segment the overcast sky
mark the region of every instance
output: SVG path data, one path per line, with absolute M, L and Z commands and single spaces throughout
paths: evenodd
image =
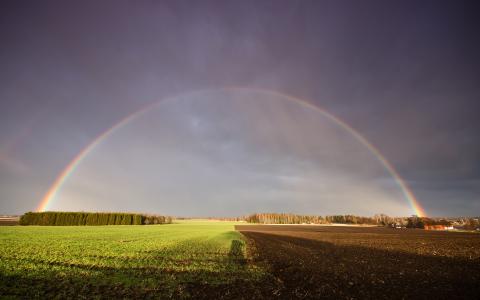
M 79 210 L 140 211 L 181 215 L 237 215 L 257 211 L 282 211 L 315 214 L 338 213 L 370 214 L 384 212 L 395 215 L 411 214 L 411 209 L 390 175 L 370 151 L 319 112 L 283 98 L 252 91 L 226 92 L 222 88 L 228 86 L 267 89 L 301 98 L 328 111 L 343 120 L 368 139 L 385 157 L 405 180 L 429 215 L 480 215 L 480 45 L 478 5 L 472 1 L 170 1 L 2 1 L 0 5 L 0 213 L 21 213 L 35 208 L 66 165 L 97 136 L 126 116 L 151 103 L 174 97 L 117 130 L 88 155 L 59 191 L 50 209 Z M 206 89 L 210 91 L 193 95 L 189 92 Z

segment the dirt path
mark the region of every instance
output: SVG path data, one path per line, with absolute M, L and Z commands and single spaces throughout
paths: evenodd
M 356 228 L 297 226 L 267 226 L 242 225 L 235 227 L 246 236 L 255 252 L 255 262 L 269 267 L 276 280 L 273 284 L 277 286 L 273 291 L 274 295 L 283 298 L 355 298 L 367 299 L 378 298 L 400 299 L 404 298 L 473 299 L 480 299 L 480 235 L 417 231 L 413 230 L 401 231 L 379 228 Z

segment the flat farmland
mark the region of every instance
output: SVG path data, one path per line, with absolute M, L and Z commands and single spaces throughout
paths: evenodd
M 88 226 L 0 226 L 0 298 L 42 299 L 59 298 L 89 299 L 94 298 L 110 299 L 125 298 L 207 298 L 214 299 L 223 297 L 238 298 L 246 291 L 253 297 L 261 297 L 256 295 L 257 282 L 263 279 L 266 274 L 260 269 L 246 261 L 244 239 L 239 232 L 234 230 L 234 223 L 224 222 L 189 221 L 166 225 Z
M 243 225 L 242 223 L 188 220 L 164 225 L 64 226 L 0 226 L 0 298 L 43 299 L 48 298 L 104 299 L 121 298 L 162 299 L 166 298 L 223 299 L 353 299 L 392 299 L 421 298 L 480 299 L 480 233 L 434 232 L 419 230 L 400 230 L 372 227 L 279 225 Z
M 249 241 L 249 248 L 254 258 L 254 263 L 264 266 L 273 276 L 276 286 L 269 286 L 273 294 L 281 298 L 356 298 L 367 299 L 378 298 L 401 299 L 405 298 L 480 299 L 480 235 L 475 233 L 437 232 L 418 230 L 363 227 L 277 225 L 237 225 L 236 229 L 242 233 Z

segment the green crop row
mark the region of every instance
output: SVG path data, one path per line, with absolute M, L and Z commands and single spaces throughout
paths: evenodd
M 150 215 L 146 215 L 130 213 L 102 213 L 80 212 L 28 212 L 20 217 L 20 225 L 32 225 L 55 226 L 83 226 L 87 225 L 91 226 L 100 225 L 137 225 L 160 224 L 172 223 L 172 218 L 167 216 Z

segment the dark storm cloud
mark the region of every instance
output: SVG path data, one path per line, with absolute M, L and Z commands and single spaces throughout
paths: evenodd
M 480 140 L 478 136 L 480 103 L 480 46 L 477 16 L 478 6 L 475 2 L 409 1 L 390 3 L 383 1 L 195 1 L 113 1 L 30 1 L 3 1 L 0 10 L 0 211 L 20 212 L 34 208 L 58 173 L 90 140 L 124 116 L 150 102 L 191 90 L 235 85 L 268 88 L 310 100 L 344 119 L 363 134 L 380 149 L 411 185 L 426 209 L 439 214 L 479 214 L 478 181 L 480 170 Z M 12 147 L 8 146 L 19 136 L 24 137 Z

